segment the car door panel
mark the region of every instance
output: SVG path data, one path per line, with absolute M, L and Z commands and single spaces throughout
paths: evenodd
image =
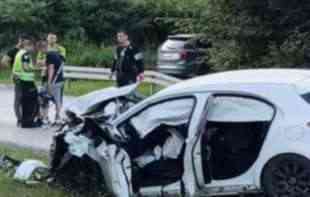
M 105 151 L 106 153 L 105 157 L 102 162 L 99 163 L 103 164 L 101 166 L 105 179 L 106 186 L 108 187 L 108 190 L 118 197 L 129 197 L 133 195 L 132 186 L 132 180 L 130 159 L 126 152 L 115 145 L 109 145 L 111 146 L 107 146 Z
M 201 148 L 199 144 L 201 136 L 201 132 L 200 132 L 202 124 L 200 118 L 206 113 L 206 109 L 205 111 L 207 101 L 212 100 L 211 94 L 196 94 L 197 100 L 198 100 L 196 108 L 192 118 L 191 124 L 189 130 L 189 135 L 186 141 L 186 146 L 184 162 L 184 167 L 185 169 L 183 179 L 185 187 L 185 190 L 188 196 L 193 196 L 197 195 L 204 185 L 204 181 L 202 164 L 201 155 Z

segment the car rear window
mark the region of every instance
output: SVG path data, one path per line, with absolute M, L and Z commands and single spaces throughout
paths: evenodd
M 170 39 L 165 42 L 164 43 L 161 48 L 161 50 L 172 50 L 185 48 L 184 47 L 186 43 L 186 40 L 180 40 Z

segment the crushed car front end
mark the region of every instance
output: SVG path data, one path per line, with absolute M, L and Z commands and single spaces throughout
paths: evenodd
M 138 85 L 137 83 L 123 88 L 110 88 L 106 90 L 97 91 L 78 98 L 70 105 L 66 109 L 66 121 L 55 133 L 50 151 L 50 161 L 49 165 L 50 173 L 55 182 L 74 190 L 83 190 L 88 192 L 88 190 L 107 191 L 118 191 L 110 187 L 116 186 L 111 181 L 115 175 L 109 172 L 117 172 L 115 163 L 111 161 L 113 153 L 116 149 L 117 145 L 122 143 L 121 137 L 114 134 L 109 123 L 144 98 L 136 96 L 135 91 Z M 115 148 L 110 148 L 111 144 Z

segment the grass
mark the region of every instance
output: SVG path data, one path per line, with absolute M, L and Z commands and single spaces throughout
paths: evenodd
M 44 183 L 35 185 L 26 185 L 22 183 L 16 181 L 10 177 L 4 172 L 0 172 L 0 196 L 7 197 L 48 197 L 69 197 L 72 195 L 58 188 L 53 188 Z M 32 158 L 31 159 L 43 160 L 41 161 L 47 162 L 47 158 L 46 154 L 34 152 L 30 151 L 32 150 L 27 150 L 18 148 L 14 148 L 3 145 L 0 145 L 0 154 L 5 154 L 13 158 L 21 160 Z
M 6 68 L 4 69 L 0 69 L 0 83 L 3 84 L 8 84 L 12 83 L 11 76 L 11 69 Z
M 71 81 L 66 81 L 64 93 L 66 94 L 64 95 L 77 96 L 83 95 L 92 91 L 109 87 L 113 85 L 113 81 L 102 81 L 84 80 L 69 80 Z
M 113 81 L 104 81 L 84 80 L 75 80 L 73 81 L 67 81 L 65 87 L 65 95 L 76 96 L 84 95 L 85 94 L 92 91 L 101 89 L 113 86 L 115 86 L 115 82 Z M 138 92 L 146 96 L 150 96 L 151 95 L 151 91 L 152 85 L 149 83 L 144 83 L 138 87 Z M 155 91 L 155 92 L 162 88 L 163 87 L 157 87 L 155 88 L 153 87 Z
M 3 154 L 8 155 L 21 160 L 25 159 L 29 159 L 29 158 L 41 160 L 45 162 L 49 161 L 48 160 L 47 154 L 42 152 L 35 151 L 29 150 L 31 149 L 26 149 L 15 147 L 10 146 L 6 145 L 1 145 L 0 143 L 0 154 Z

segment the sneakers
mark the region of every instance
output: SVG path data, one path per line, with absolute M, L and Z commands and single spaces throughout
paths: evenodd
M 45 119 L 41 122 L 43 123 L 41 127 L 41 128 L 46 129 L 50 128 L 52 125 L 50 121 L 46 119 Z
M 21 128 L 21 121 L 19 119 L 16 124 L 17 127 L 20 128 Z
M 21 128 L 40 128 L 42 125 L 42 121 L 40 120 L 30 123 L 27 123 L 21 124 Z
M 64 121 L 59 118 L 55 119 L 55 120 L 53 124 L 53 126 L 59 126 L 65 123 L 64 122 Z

